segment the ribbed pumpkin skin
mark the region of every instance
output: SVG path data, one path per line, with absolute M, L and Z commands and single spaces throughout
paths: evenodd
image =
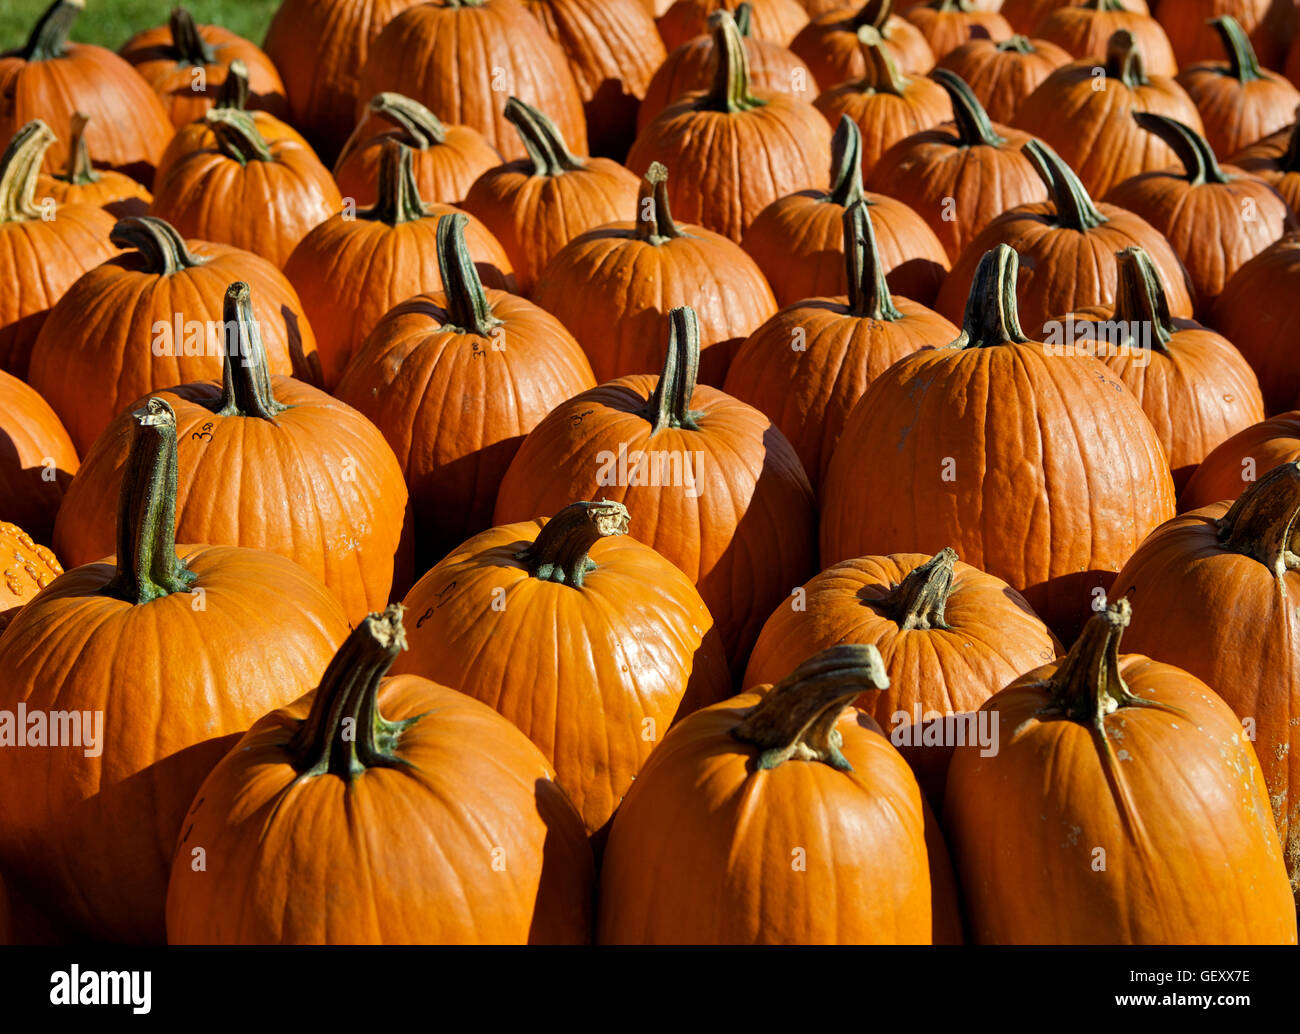
M 152 199 L 151 193 L 137 181 L 126 175 L 112 170 L 97 170 L 95 182 L 80 184 L 42 172 L 36 184 L 36 198 L 52 198 L 58 206 L 73 205 L 101 208 L 116 219 L 146 215 Z
M 726 10 L 734 14 L 742 0 L 676 0 L 657 20 L 658 29 L 669 51 L 708 31 L 708 18 L 716 10 Z M 751 0 L 752 36 L 787 46 L 808 21 L 808 14 L 796 0 Z
M 1027 673 L 983 706 L 999 724 L 998 755 L 982 758 L 978 747 L 957 748 L 946 789 L 945 822 L 973 939 L 991 944 L 1295 944 L 1295 920 L 1260 767 L 1230 708 L 1204 684 L 1179 669 L 1130 653 L 1120 655 L 1119 670 L 1133 695 L 1180 707 L 1183 715 L 1144 707 L 1123 707 L 1102 719 L 1117 760 L 1106 762 L 1096 734 L 1089 726 L 1042 713 L 1051 697 L 1036 683 L 1056 669 L 1056 662 Z M 1105 871 L 1097 870 L 1098 848 L 1105 850 Z
M 1294 130 L 1294 126 L 1288 126 L 1257 141 L 1231 156 L 1229 160 L 1231 164 L 1264 181 L 1275 189 L 1293 213 L 1300 216 L 1300 171 L 1287 170 L 1285 160 Z
M 202 612 L 193 592 L 175 593 L 138 606 L 99 593 L 115 574 L 109 563 L 82 566 L 60 577 L 18 615 L 0 640 L 0 662 L 7 674 L 0 700 L 8 711 L 25 701 L 28 711 L 103 710 L 104 733 L 100 757 L 87 757 L 77 748 L 0 750 L 0 861 L 85 936 L 125 942 L 161 942 L 168 872 L 182 821 L 202 780 L 256 718 L 312 689 L 349 629 L 341 607 L 324 585 L 293 562 L 264 552 L 220 546 L 181 546 L 178 551 L 204 591 Z
M 6 628 L 22 607 L 64 571 L 50 550 L 35 543 L 27 532 L 12 523 L 0 522 L 0 634 Z
M 815 16 L 790 43 L 790 49 L 809 66 L 821 90 L 828 90 L 842 83 L 861 78 L 868 70 L 853 20 L 862 8 L 861 2 L 838 3 L 834 9 Z M 935 58 L 924 36 L 913 24 L 898 14 L 891 14 L 880 31 L 884 41 L 884 46 L 900 72 L 909 75 L 924 75 L 935 65 Z
M 50 543 L 55 517 L 69 484 L 79 467 L 78 455 L 66 430 L 46 401 L 29 385 L 0 370 L 0 441 L 7 443 L 0 453 L 0 520 L 16 524 L 41 543 Z M 54 461 L 51 469 L 44 466 L 47 460 Z
M 788 761 L 769 771 L 754 771 L 758 749 L 731 738 L 730 731 L 761 696 L 748 692 L 695 713 L 671 731 L 636 780 L 617 817 L 602 862 L 596 938 L 600 944 L 928 944 L 959 928 L 949 860 L 910 770 L 872 720 L 848 707 L 835 726 L 843 737 L 842 752 L 854 771 L 842 772 L 816 761 Z M 795 869 L 796 849 L 802 849 L 806 869 Z
M 507 161 L 525 157 L 525 148 L 503 113 L 507 97 L 514 96 L 543 112 L 554 121 L 574 155 L 587 155 L 588 145 L 581 93 L 561 47 L 548 36 L 543 26 L 516 0 L 484 0 L 483 4 L 463 5 L 446 0 L 434 0 L 413 6 L 391 20 L 371 46 L 357 92 L 361 104 L 379 92 L 394 90 L 419 101 L 446 122 L 470 126 L 482 133 Z
M 1174 513 L 1174 491 L 1162 447 L 1137 401 L 1101 363 L 1085 356 L 1053 356 L 1033 342 L 972 349 L 927 351 L 900 361 L 878 378 L 848 418 L 822 488 L 821 560 L 824 567 L 848 558 L 894 552 L 934 552 L 951 545 L 966 562 L 1011 584 L 1064 642 L 1090 614 L 1093 590 L 1108 588 L 1115 574 L 1149 532 Z M 891 505 L 879 506 L 880 485 L 890 486 Z M 1014 393 L 1014 410 L 996 403 Z
M 728 693 L 730 682 L 720 642 L 709 612 L 690 582 L 654 551 L 624 535 L 600 540 L 587 553 L 595 564 L 579 588 L 535 578 L 515 554 L 535 540 L 544 520 L 495 527 L 466 541 L 427 573 L 406 597 L 409 650 L 398 657 L 393 670 L 446 682 L 488 705 L 518 726 L 555 767 L 558 782 L 580 813 L 590 834 L 602 831 L 641 768 L 682 707 L 683 698 L 709 703 Z
M 1300 91 L 1279 73 L 1261 68 L 1262 78 L 1240 84 L 1229 75 L 1229 62 L 1221 60 L 1201 62 L 1182 70 L 1176 79 L 1196 104 L 1205 128 L 1205 136 L 1217 156 L 1224 159 L 1269 135 L 1290 125 L 1295 120 L 1295 110 L 1300 101 Z
M 631 516 L 630 534 L 671 560 L 696 586 L 718 625 L 731 666 L 739 670 L 770 610 L 815 569 L 815 502 L 806 475 L 792 446 L 763 413 L 707 385 L 698 385 L 689 404 L 699 430 L 666 427 L 655 435 L 643 412 L 658 383 L 658 375 L 629 375 L 585 392 L 557 406 L 525 440 L 501 482 L 494 519 L 498 525 L 554 513 L 573 499 L 606 499 L 626 504 Z M 607 468 L 605 480 L 619 480 L 616 457 L 625 449 L 629 482 L 637 451 L 666 453 L 691 462 L 695 485 L 600 484 L 602 467 Z
M 999 49 L 998 43 L 988 39 L 974 39 L 950 52 L 936 65 L 959 74 L 967 83 L 994 122 L 1011 123 L 1023 102 L 1052 72 L 1074 60 L 1069 53 L 1047 40 L 1035 38 L 1030 41 L 1033 49 L 1030 53 Z
M 999 42 L 1012 36 L 1011 25 L 989 4 L 982 9 L 974 4 L 968 12 L 935 10 L 925 6 L 915 6 L 905 12 L 905 17 L 920 30 L 929 44 L 936 60 L 940 60 L 951 51 L 973 39 L 989 38 Z
M 185 157 L 195 152 L 211 149 L 215 146 L 216 138 L 207 122 L 201 118 L 179 127 L 171 138 L 158 163 L 155 185 L 161 182 L 174 167 Z M 291 141 L 305 151 L 314 152 L 308 140 L 289 124 L 267 111 L 256 109 L 245 112 L 264 139 L 269 143 L 280 141 Z
M 914 711 L 953 714 L 976 711 L 995 693 L 1022 673 L 1058 656 L 1059 644 L 1019 593 L 1000 580 L 958 560 L 954 565 L 951 591 L 944 608 L 945 627 L 905 629 L 878 604 L 915 569 L 932 559 L 923 553 L 854 558 L 829 567 L 806 584 L 802 610 L 784 602 L 770 615 L 757 641 L 742 683 L 746 689 L 778 680 L 815 655 L 840 643 L 872 644 L 879 649 L 891 684 L 887 690 L 861 694 L 855 704 L 873 718 L 893 741 L 909 725 L 913 744 L 897 744 L 933 807 L 941 805 L 952 746 L 922 746 Z
M 413 170 L 420 195 L 426 202 L 454 205 L 460 202 L 478 176 L 501 163 L 500 156 L 478 131 L 465 126 L 445 125 L 446 139 L 423 150 L 413 149 Z M 343 198 L 352 198 L 359 207 L 372 205 L 376 201 L 380 159 L 384 142 L 391 137 L 411 147 L 414 143 L 406 134 L 388 122 L 366 113 L 334 167 L 334 176 Z
M 1130 9 L 1126 2 L 1124 10 L 1104 10 L 1084 9 L 1080 3 L 1060 7 L 1040 20 L 1032 30 L 1035 35 L 1059 46 L 1078 59 L 1105 57 L 1108 41 L 1114 32 L 1123 29 L 1132 33 L 1143 56 L 1149 74 L 1172 77 L 1178 74 L 1178 65 L 1168 38 L 1160 23 L 1146 13 Z
M 835 125 L 846 114 L 858 125 L 862 139 L 862 173 L 867 177 L 883 154 L 896 143 L 913 135 L 933 128 L 952 118 L 952 106 L 947 94 L 937 83 L 920 76 L 910 76 L 903 96 L 864 88 L 861 80 L 850 81 L 828 89 L 817 97 L 815 105 L 829 124 Z
M 34 349 L 29 379 L 63 418 L 75 445 L 86 452 L 112 419 L 140 397 L 163 388 L 221 377 L 222 355 L 208 355 L 207 325 L 222 327 L 224 293 L 234 280 L 250 283 L 253 307 L 272 373 L 319 380 L 316 340 L 299 298 L 286 278 L 267 260 L 234 247 L 193 239 L 185 241 L 190 253 L 207 261 L 168 276 L 147 272 L 139 252 L 129 252 L 91 270 L 69 289 L 54 309 Z M 165 342 L 184 352 L 184 338 L 175 343 L 175 316 L 205 324 L 201 355 L 157 356 L 153 350 L 160 322 L 168 326 Z M 222 339 L 219 333 L 214 338 L 219 350 Z
M 1295 12 L 1290 5 L 1272 0 L 1154 0 L 1154 13 L 1166 30 L 1180 67 L 1187 67 L 1199 61 L 1219 59 L 1223 54 L 1223 45 L 1210 20 L 1226 14 L 1235 17 L 1249 35 L 1250 41 L 1262 63 L 1269 68 L 1280 68 L 1284 59 L 1286 43 L 1295 32 Z
M 1278 465 L 1300 459 L 1300 411 L 1281 414 L 1248 427 L 1229 438 L 1211 452 L 1193 474 L 1179 498 L 1179 513 L 1205 508 L 1217 502 L 1236 500 L 1250 483 Z
M 402 732 L 396 753 L 408 766 L 368 769 L 349 785 L 329 774 L 300 780 L 287 745 L 312 703 L 308 696 L 259 720 L 200 787 L 173 862 L 167 907 L 167 937 L 171 944 L 458 944 L 588 943 L 592 920 L 593 863 L 582 826 L 541 753 L 519 731 L 487 707 L 447 687 L 408 675 L 387 678 L 378 691 L 378 709 L 387 721 L 419 720 Z M 222 866 L 197 873 L 192 870 L 192 845 L 199 845 Z M 494 856 L 506 859 L 505 873 L 493 867 Z
M 193 383 L 159 393 L 176 411 L 178 444 L 177 533 L 179 539 L 265 550 L 291 559 L 325 584 L 338 599 L 352 624 L 386 605 L 392 591 L 403 592 L 412 578 L 411 533 L 406 491 L 399 465 L 379 432 L 357 412 L 318 389 L 288 377 L 273 376 L 272 389 L 278 402 L 290 407 L 277 415 L 274 422 L 247 416 L 218 417 L 222 388 L 217 382 Z M 103 516 L 113 513 L 133 432 L 132 406 L 128 406 L 94 443 L 64 502 L 55 531 L 56 551 L 70 567 L 97 561 L 115 551 L 114 527 Z

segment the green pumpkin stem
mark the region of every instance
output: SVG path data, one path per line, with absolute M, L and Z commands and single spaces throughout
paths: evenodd
M 761 699 L 731 731 L 733 737 L 758 749 L 757 768 L 768 771 L 790 760 L 822 762 L 844 772 L 853 768 L 841 752 L 842 736 L 835 725 L 846 707 L 863 692 L 889 688 L 889 680 L 878 648 L 874 645 L 846 644 L 828 649 L 806 661 L 764 695 Z
M 364 220 L 380 222 L 390 227 L 420 220 L 427 216 L 427 209 L 420 195 L 414 172 L 413 150 L 395 138 L 389 137 L 382 146 L 377 177 L 377 197 L 374 205 L 358 211 L 357 217 Z
M 267 357 L 259 325 L 253 312 L 249 284 L 236 281 L 227 288 L 223 304 L 224 340 L 223 393 L 217 415 L 259 418 L 274 422 L 276 415 L 288 408 L 275 398 Z
M 1189 185 L 1197 186 L 1209 183 L 1222 184 L 1231 182 L 1232 178 L 1223 173 L 1208 142 L 1191 128 L 1180 121 L 1151 112 L 1135 111 L 1132 116 L 1140 127 L 1162 139 L 1173 151 L 1184 168 Z
M 986 110 L 962 77 L 947 69 L 937 68 L 930 73 L 930 77 L 945 89 L 951 99 L 959 147 L 987 146 L 1000 147 L 1007 141 L 996 132 Z
M 110 240 L 120 248 L 137 250 L 143 258 L 144 267 L 143 271 L 155 276 L 166 276 L 204 264 L 205 259 L 188 252 L 186 243 L 177 231 L 163 219 L 153 216 L 133 216 L 120 219 L 110 232 Z
M 38 20 L 19 54 L 22 59 L 28 62 L 49 60 L 61 57 L 66 53 L 66 46 L 71 29 L 84 8 L 84 0 L 56 0 L 44 12 Z
M 248 113 L 239 109 L 214 107 L 206 113 L 205 119 L 215 138 L 217 147 L 225 156 L 244 165 L 251 161 L 274 161 L 273 156 L 265 139 Z
M 90 117 L 78 110 L 71 115 L 68 143 L 68 157 L 64 172 L 57 177 L 65 183 L 82 186 L 98 182 L 101 177 L 94 169 L 85 138 L 85 132 Z
M 698 109 L 731 113 L 747 111 L 765 105 L 766 101 L 754 97 L 750 91 L 750 75 L 744 42 L 731 13 L 725 10 L 719 10 L 710 15 L 708 23 L 713 42 L 716 59 L 713 81 L 710 89 L 697 104 Z
M 35 200 L 35 188 L 45 154 L 56 138 L 46 123 L 37 118 L 20 128 L 9 143 L 0 161 L 0 223 L 38 219 L 42 213 Z
M 750 38 L 752 34 L 752 5 L 748 2 L 743 2 L 738 5 L 733 15 L 739 35 L 743 38 Z
M 849 309 L 855 317 L 889 321 L 900 320 L 903 315 L 893 302 L 879 255 L 877 242 L 867 202 L 860 199 L 848 207 L 842 217 Z
M 961 348 L 993 347 L 1010 342 L 1028 342 L 1019 323 L 1017 296 L 1018 254 L 1012 247 L 1002 244 L 985 253 L 977 267 L 963 318 L 962 331 L 953 346 Z
M 1300 463 L 1293 461 L 1277 465 L 1248 486 L 1217 523 L 1219 543 L 1226 550 L 1254 558 L 1270 570 L 1279 582 L 1287 571 L 1300 569 Z
M 845 208 L 864 198 L 862 175 L 862 142 L 860 129 L 851 117 L 846 114 L 841 116 L 832 140 L 831 182 L 832 188 L 827 200 Z
M 550 119 L 537 109 L 512 96 L 507 100 L 504 110 L 504 116 L 516 129 L 524 145 L 533 167 L 532 176 L 557 176 L 569 171 L 575 171 L 585 167 L 585 162 L 570 152 L 558 128 Z
M 449 321 L 447 326 L 451 329 L 488 337 L 504 322 L 494 316 L 476 267 L 465 240 L 464 230 L 469 218 L 461 212 L 440 217 L 436 231 L 436 249 Z
M 909 81 L 899 73 L 893 60 L 884 45 L 884 38 L 878 29 L 871 25 L 863 25 L 856 30 L 866 65 L 864 77 L 861 81 L 862 88 L 903 97 Z
M 668 240 L 685 236 L 672 219 L 667 189 L 668 174 L 665 166 L 658 162 L 653 162 L 644 175 L 640 186 L 636 216 L 636 236 L 642 241 L 657 246 Z
M 239 111 L 246 111 L 251 91 L 247 66 L 241 59 L 233 59 L 227 68 L 226 74 L 215 95 L 213 107 L 219 109 L 231 109 Z
M 1242 84 L 1262 80 L 1264 76 L 1255 51 L 1246 33 L 1238 21 L 1230 15 L 1225 15 L 1209 20 L 1211 24 L 1222 40 L 1227 56 L 1230 76 Z
M 371 613 L 350 633 L 328 666 L 315 693 L 310 710 L 289 741 L 287 748 L 300 779 L 331 774 L 349 783 L 370 768 L 395 768 L 410 764 L 395 755 L 401 733 L 421 718 L 395 722 L 386 721 L 378 711 L 377 696 L 383 680 L 399 653 L 407 647 L 401 605 L 393 604 L 381 613 Z
M 190 591 L 197 577 L 175 553 L 175 515 L 177 484 L 177 438 L 175 413 L 164 399 L 155 397 L 131 414 L 136 424 L 122 475 L 117 517 L 117 565 L 114 577 L 103 591 L 133 604 L 142 604 L 173 593 Z
M 533 577 L 581 589 L 586 575 L 597 568 L 588 555 L 591 548 L 600 539 L 628 533 L 630 517 L 623 503 L 602 500 L 598 502 L 576 502 L 565 507 L 545 524 L 533 542 L 515 554 L 515 558 L 524 564 Z
M 1056 224 L 1062 227 L 1085 233 L 1109 221 L 1098 210 L 1083 184 L 1066 163 L 1046 144 L 1036 139 L 1030 139 L 1021 149 L 1047 187 L 1050 199 L 1056 210 Z
M 204 66 L 216 63 L 214 48 L 204 40 L 197 24 L 188 10 L 179 6 L 170 13 L 169 24 L 174 48 L 178 53 L 177 64 L 184 66 Z
M 1128 327 L 1151 327 L 1151 349 L 1167 354 L 1170 341 L 1178 330 L 1171 315 L 1163 282 L 1149 254 L 1142 247 L 1132 246 L 1117 253 L 1118 280 L 1115 305 L 1112 318 Z
M 688 409 L 696 388 L 700 355 L 700 345 L 698 321 L 694 308 L 683 306 L 669 311 L 669 331 L 665 362 L 655 389 L 644 410 L 644 415 L 652 426 L 651 435 L 668 428 L 698 430 L 697 413 Z
M 957 552 L 948 546 L 913 570 L 885 596 L 873 604 L 898 624 L 901 630 L 930 629 L 946 629 L 945 607 L 951 593 Z
M 387 121 L 403 131 L 408 145 L 422 151 L 446 141 L 446 127 L 428 108 L 413 99 L 394 92 L 382 92 L 372 98 L 368 107 L 370 113 Z
M 1114 32 L 1107 42 L 1106 60 L 1104 65 L 1106 77 L 1120 81 L 1131 90 L 1149 83 L 1141 53 L 1137 46 L 1135 38 L 1129 30 L 1121 29 Z
M 1021 54 L 1029 54 L 1037 51 L 1031 39 L 1021 34 L 1016 34 L 995 44 L 995 49 L 1001 52 L 1014 51 Z

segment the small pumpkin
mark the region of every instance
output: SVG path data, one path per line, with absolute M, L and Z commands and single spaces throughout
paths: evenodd
M 1021 104 L 1052 72 L 1071 62 L 1071 55 L 1050 41 L 1015 35 L 999 42 L 987 39 L 973 39 L 948 53 L 937 65 L 960 76 L 983 105 L 993 122 L 1011 124 Z
M 1232 502 L 1261 477 L 1261 472 L 1269 471 L 1278 466 L 1300 460 L 1300 414 L 1293 410 L 1272 417 L 1241 430 L 1214 449 L 1197 468 L 1179 498 L 1179 513 L 1200 510 L 1222 501 Z
M 1125 30 L 1132 34 L 1143 57 L 1146 69 L 1153 75 L 1174 76 L 1178 74 L 1178 65 L 1168 38 L 1160 23 L 1143 10 L 1134 9 L 1130 0 L 1083 0 L 1058 7 L 1040 20 L 1033 29 L 1034 34 L 1059 46 L 1078 59 L 1096 58 L 1106 54 L 1107 42 L 1116 31 Z
M 65 169 L 53 174 L 40 173 L 35 186 L 35 197 L 52 198 L 56 205 L 78 204 L 102 208 L 116 219 L 145 215 L 152 200 L 150 192 L 137 181 L 122 173 L 107 169 L 98 172 L 94 167 L 85 138 L 85 131 L 90 120 L 84 113 L 75 112 L 70 119 L 68 141 L 69 156 Z
M 867 0 L 859 6 L 838 3 L 830 10 L 814 17 L 791 42 L 790 49 L 809 66 L 821 90 L 828 90 L 842 83 L 862 78 L 867 72 L 866 61 L 857 32 L 862 25 L 871 25 L 881 35 L 884 49 L 891 55 L 898 70 L 906 75 L 923 75 L 935 65 L 935 58 L 923 34 L 913 24 L 894 12 L 894 0 Z
M 1300 217 L 1300 117 L 1295 122 L 1244 148 L 1230 159 L 1230 164 L 1247 172 L 1273 187 L 1286 203 L 1293 215 Z
M 1009 38 L 1013 33 L 1011 26 L 993 5 L 976 3 L 971 0 L 929 0 L 911 7 L 904 16 L 920 30 L 929 44 L 936 60 L 940 60 L 951 51 L 972 39 L 985 38 L 1000 41 Z
M 710 29 L 713 15 L 722 10 L 734 15 L 740 5 L 740 0 L 676 0 L 657 20 L 658 30 L 668 49 L 672 50 Z M 808 14 L 796 0 L 748 0 L 753 33 L 756 37 L 786 46 L 808 22 Z
M 50 544 L 56 515 L 68 486 L 79 467 L 78 455 L 66 430 L 56 414 L 35 389 L 10 374 L 0 371 L 0 440 L 6 443 L 0 454 L 0 520 L 21 527 L 41 543 Z
M 20 610 L 38 593 L 64 572 L 55 555 L 47 548 L 38 544 L 21 528 L 13 524 L 0 521 L 0 635 L 5 630 Z

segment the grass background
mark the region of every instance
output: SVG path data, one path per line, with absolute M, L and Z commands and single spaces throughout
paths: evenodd
M 171 10 L 179 2 L 189 10 L 200 24 L 218 23 L 260 45 L 280 0 L 86 0 L 85 10 L 78 19 L 71 36 L 74 41 L 94 43 L 116 50 L 136 32 L 166 23 Z M 35 22 L 47 7 L 51 0 L 0 0 L 0 52 L 22 46 Z

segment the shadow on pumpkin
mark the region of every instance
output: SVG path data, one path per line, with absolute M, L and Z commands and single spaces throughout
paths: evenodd
M 72 477 L 71 473 L 60 468 L 53 469 L 51 481 L 46 466 L 34 466 L 24 467 L 19 456 L 17 445 L 9 434 L 0 429 L 0 520 L 15 524 L 30 535 L 38 544 L 51 546 L 54 519 Z

